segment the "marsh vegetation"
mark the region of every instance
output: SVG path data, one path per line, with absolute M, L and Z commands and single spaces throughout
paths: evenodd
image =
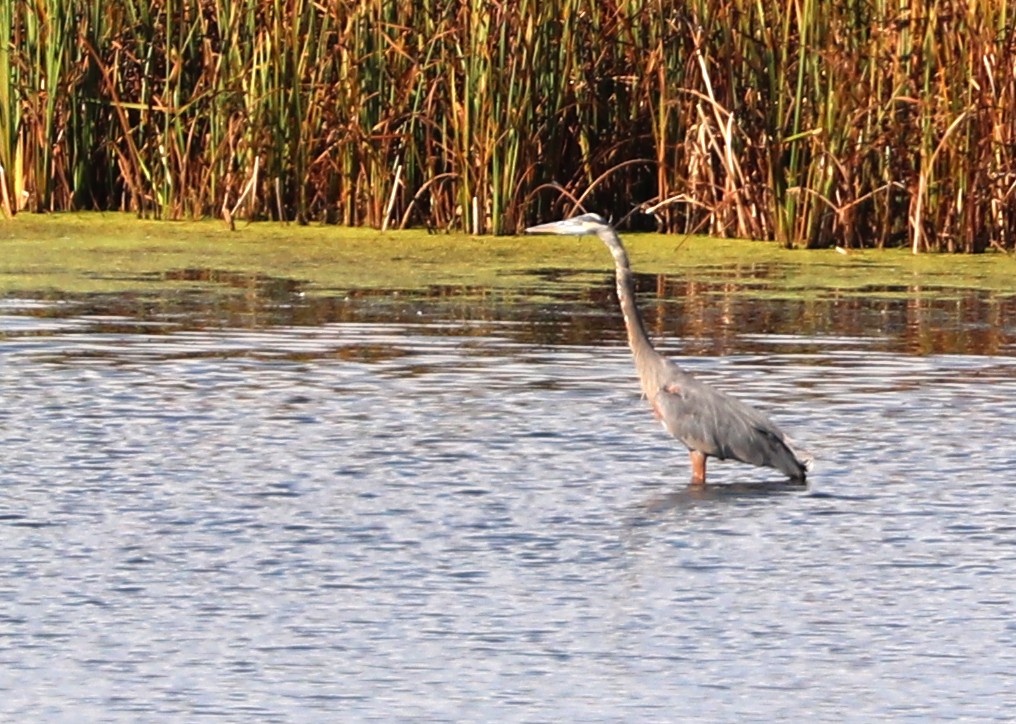
M 874 2 L 764 4 L 740 0 L 517 3 L 423 0 L 406 3 L 155 0 L 42 0 L 36 3 L 5 3 L 0 10 L 0 162 L 8 210 L 120 209 L 158 218 L 232 217 L 326 222 L 381 228 L 422 227 L 509 235 L 532 219 L 554 217 L 576 201 L 619 220 L 639 207 L 664 231 L 780 241 L 791 246 L 884 247 L 971 252 L 1016 246 L 1016 144 L 1016 45 L 1011 8 L 1000 0 L 938 0 L 904 6 Z

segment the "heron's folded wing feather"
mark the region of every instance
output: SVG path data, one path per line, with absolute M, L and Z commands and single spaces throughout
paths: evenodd
M 741 402 L 697 381 L 669 385 L 657 393 L 653 400 L 653 407 L 668 431 L 690 448 L 721 459 L 733 459 L 751 464 L 776 468 L 794 477 L 801 477 L 804 465 L 797 457 L 779 428 L 762 413 Z

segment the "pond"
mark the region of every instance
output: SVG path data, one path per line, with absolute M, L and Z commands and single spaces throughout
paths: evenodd
M 270 721 L 401 720 L 540 721 L 1009 720 L 1016 707 L 1016 330 L 1012 296 L 959 291 L 935 301 L 902 291 L 796 301 L 679 280 L 640 277 L 641 300 L 661 348 L 709 382 L 765 409 L 817 457 L 808 487 L 787 485 L 772 471 L 714 461 L 709 488 L 690 488 L 687 454 L 660 430 L 640 395 L 608 283 L 529 302 L 482 289 L 307 296 L 296 283 L 183 269 L 145 294 L 17 294 L 0 301 L 0 657 L 0 714 L 5 719 L 127 720 L 207 716 Z

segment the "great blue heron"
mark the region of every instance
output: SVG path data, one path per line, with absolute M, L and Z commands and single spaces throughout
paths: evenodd
M 615 230 L 598 214 L 586 214 L 569 219 L 530 227 L 525 231 L 532 234 L 595 235 L 608 247 L 615 261 L 617 292 L 630 346 L 644 395 L 667 431 L 683 443 L 689 450 L 692 470 L 692 485 L 704 485 L 706 480 L 706 459 L 710 456 L 720 459 L 730 459 L 779 470 L 795 481 L 803 483 L 812 464 L 811 455 L 795 447 L 786 435 L 765 415 L 742 402 L 712 388 L 658 353 L 650 342 L 635 302 L 633 276 L 625 249 Z

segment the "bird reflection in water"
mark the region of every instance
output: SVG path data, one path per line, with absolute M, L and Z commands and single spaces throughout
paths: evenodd
M 705 503 L 743 500 L 743 499 L 805 492 L 808 488 L 804 481 L 785 480 L 781 481 L 742 482 L 719 484 L 692 483 L 682 489 L 654 495 L 639 505 L 640 509 L 649 514 L 658 514 L 692 507 Z

